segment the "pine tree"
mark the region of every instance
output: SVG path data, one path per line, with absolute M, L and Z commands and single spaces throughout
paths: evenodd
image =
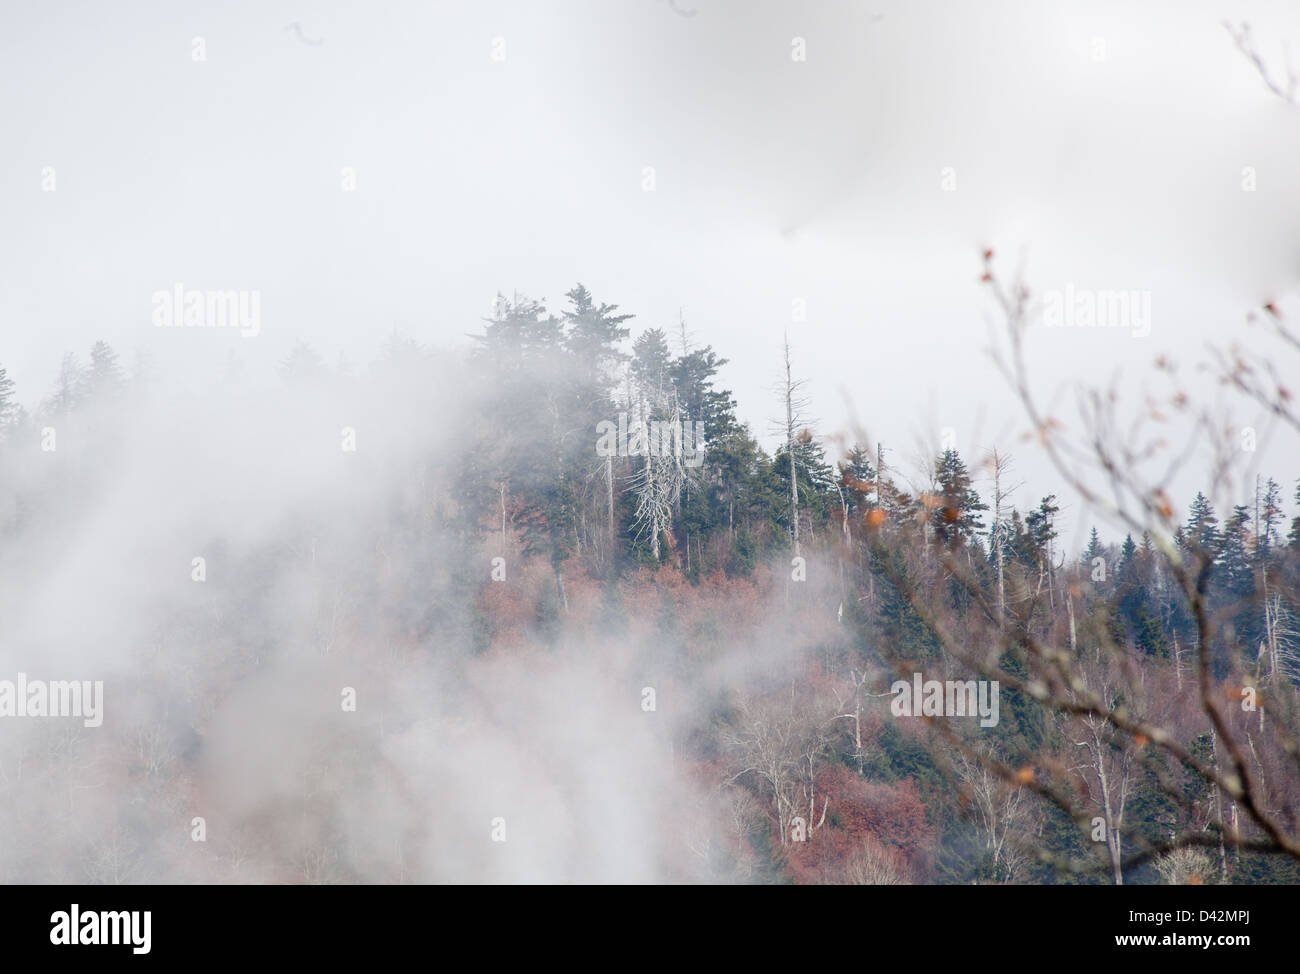
M 789 452 L 783 445 L 774 455 L 772 463 L 773 471 L 785 488 L 790 468 L 794 469 L 794 481 L 797 492 L 799 517 L 802 522 L 812 526 L 823 523 L 829 515 L 831 498 L 835 496 L 835 478 L 832 468 L 826 461 L 824 450 L 809 429 L 802 429 L 794 437 L 793 464 Z M 789 509 L 783 511 L 780 520 L 789 528 Z M 801 531 L 798 535 L 807 541 L 808 533 Z
M 1184 536 L 1184 542 L 1193 553 L 1199 553 L 1211 561 L 1217 559 L 1220 542 L 1218 530 L 1218 521 L 1210 501 L 1199 491 L 1192 503 Z
M 1268 567 L 1273 553 L 1280 546 L 1281 542 L 1277 526 L 1281 523 L 1283 515 L 1281 492 L 1281 486 L 1270 476 L 1263 485 L 1262 496 L 1256 497 L 1257 526 L 1256 531 L 1255 562 L 1262 567 Z
M 57 418 L 65 416 L 81 403 L 85 386 L 84 371 L 75 354 L 68 351 L 62 358 L 53 396 L 47 403 L 47 407 L 52 415 Z
M 299 340 L 278 366 L 278 371 L 283 380 L 291 385 L 299 385 L 313 382 L 323 377 L 326 373 L 326 367 L 320 354 L 309 343 Z
M 1026 524 L 1031 542 L 1038 558 L 1043 561 L 1050 561 L 1050 549 L 1052 541 L 1058 536 L 1054 526 L 1056 516 L 1061 508 L 1054 503 L 1056 499 L 1055 495 L 1049 495 L 1041 500 L 1039 508 L 1026 516 Z
M 428 353 L 422 345 L 410 337 L 401 335 L 394 331 L 383 346 L 374 368 L 384 383 L 402 386 L 425 382 L 428 370 L 429 358 Z
M 685 351 L 669 365 L 669 374 L 680 401 L 684 418 L 695 425 L 696 434 L 702 433 L 702 442 L 690 444 L 695 451 L 707 450 L 707 457 L 696 471 L 697 477 L 684 488 L 678 524 L 687 548 L 687 563 L 693 572 L 702 569 L 698 555 L 705 534 L 725 526 L 730 534 L 734 525 L 734 502 L 743 490 L 742 483 L 753 465 L 746 458 L 752 456 L 748 433 L 736 416 L 736 403 L 730 391 L 715 386 L 716 373 L 728 361 L 718 357 L 710 346 Z M 697 549 L 697 557 L 690 554 L 692 544 Z
M 685 415 L 691 420 L 703 423 L 706 440 L 710 442 L 722 441 L 740 432 L 740 424 L 736 416 L 737 405 L 730 391 L 715 388 L 713 380 L 719 369 L 729 361 L 718 357 L 710 345 L 691 351 L 673 361 L 669 367 L 669 376 L 678 395 Z
M 1296 550 L 1300 550 L 1300 513 L 1293 519 L 1288 538 L 1288 542 L 1290 547 Z M 1293 500 L 1300 506 L 1300 479 L 1298 479 Z
M 518 294 L 509 301 L 498 293 L 491 317 L 487 319 L 483 334 L 472 336 L 477 344 L 474 357 L 485 364 L 496 380 L 520 391 L 556 380 L 564 338 L 563 322 L 548 313 L 544 303 Z
M 1131 534 L 1127 534 L 1121 547 L 1120 558 L 1116 570 L 1117 581 L 1125 579 L 1136 571 L 1136 558 L 1137 546 L 1133 539 Z
M 935 466 L 935 477 L 941 502 L 932 515 L 933 523 L 937 536 L 945 542 L 971 544 L 985 528 L 981 514 L 989 509 L 972 486 L 972 481 L 966 466 L 955 449 L 947 449 L 937 458 Z
M 615 382 L 617 369 L 626 356 L 617 349 L 630 332 L 623 324 L 635 317 L 630 314 L 615 314 L 619 306 L 603 303 L 598 305 L 586 287 L 579 283 L 566 294 L 571 307 L 563 312 L 563 320 L 567 330 L 564 340 L 566 348 L 574 360 L 574 371 L 584 385 L 601 390 L 606 395 Z
M 1229 620 L 1228 636 L 1241 648 L 1253 651 L 1262 637 L 1262 616 L 1257 604 L 1255 578 L 1251 552 L 1253 538 L 1250 532 L 1252 513 L 1245 505 L 1237 505 L 1224 527 L 1221 539 L 1221 563 L 1216 573 L 1211 591 L 1211 605 L 1222 611 Z
M 618 346 L 630 333 L 623 323 L 634 318 L 631 314 L 615 314 L 618 306 L 604 303 L 597 304 L 586 287 L 579 283 L 566 294 L 571 306 L 563 312 L 564 347 L 569 359 L 565 369 L 568 382 L 565 410 L 571 417 L 565 425 L 586 432 L 562 439 L 562 446 L 566 447 L 566 464 L 574 468 L 579 483 L 590 478 L 591 457 L 589 435 L 594 436 L 599 423 L 615 420 L 615 407 L 611 394 L 617 382 L 617 370 L 628 357 Z M 598 508 L 601 516 L 594 520 L 604 523 L 603 539 L 608 555 L 605 565 L 612 568 L 617 535 L 615 501 L 618 476 L 614 454 L 610 454 L 596 460 L 600 484 Z
M 1144 535 L 1142 547 L 1137 546 L 1131 535 L 1127 535 L 1121 552 L 1122 561 L 1117 575 L 1116 596 L 1117 617 L 1123 627 L 1126 636 L 1136 648 L 1150 655 L 1167 656 L 1169 652 L 1168 636 L 1161 623 L 1156 581 L 1156 553 L 1149 535 Z
M 838 463 L 840 489 L 844 492 L 853 517 L 860 519 L 877 505 L 876 494 L 878 488 L 876 483 L 877 473 L 872 462 L 872 452 L 856 444 L 848 452 L 845 458 Z
M 1244 595 L 1253 590 L 1253 570 L 1251 564 L 1252 539 L 1250 533 L 1251 513 L 1245 505 L 1238 505 L 1234 509 L 1221 535 L 1220 544 L 1221 569 L 1218 576 L 1222 589 L 1234 595 Z
M 90 352 L 90 365 L 84 376 L 84 394 L 86 399 L 98 401 L 110 400 L 119 396 L 125 385 L 125 373 L 119 363 L 117 353 L 103 340 L 95 342 Z
M 672 393 L 671 377 L 669 371 L 671 356 L 665 334 L 660 328 L 649 328 L 634 340 L 631 370 L 634 396 L 652 413 L 666 404 Z
M 0 436 L 9 427 L 13 425 L 17 417 L 19 406 L 15 394 L 15 384 L 4 367 L 0 365 Z
M 1088 544 L 1085 549 L 1083 555 L 1083 561 L 1086 568 L 1090 570 L 1093 563 L 1096 558 L 1100 557 L 1104 559 L 1106 554 L 1105 549 L 1100 540 L 1098 531 L 1094 524 L 1091 530 Z
M 462 477 L 460 489 L 467 511 L 473 511 L 476 519 L 508 500 L 521 533 L 524 552 L 546 556 L 553 567 L 556 604 L 561 612 L 568 612 L 563 566 L 575 546 L 578 505 L 575 488 L 575 477 L 588 473 L 577 468 L 573 458 L 580 453 L 594 461 L 595 430 L 576 412 L 566 369 L 563 322 L 547 311 L 544 302 L 516 294 L 511 301 L 499 295 L 471 358 L 471 366 L 490 393 L 479 402 L 484 426 L 471 449 L 481 453 L 472 468 L 473 477 Z
M 706 477 L 714 478 L 717 485 L 718 523 L 720 531 L 724 523 L 728 537 L 740 540 L 742 530 L 747 544 L 752 542 L 751 523 L 769 507 L 772 499 L 766 497 L 767 485 L 763 476 L 766 465 L 766 459 L 759 445 L 746 427 L 739 426 L 734 434 L 720 441 L 711 439 L 706 428 L 708 443 L 708 458 L 704 468 Z

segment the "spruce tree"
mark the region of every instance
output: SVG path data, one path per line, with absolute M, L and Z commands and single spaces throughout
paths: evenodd
M 85 398 L 97 401 L 111 400 L 120 394 L 125 385 L 125 374 L 119 363 L 116 351 L 102 339 L 93 345 L 90 352 L 90 364 L 85 374 Z
M 1211 561 L 1217 559 L 1220 540 L 1218 530 L 1218 521 L 1210 501 L 1199 491 L 1192 502 L 1183 541 L 1191 552 L 1198 552 Z
M 1094 561 L 1097 557 L 1105 558 L 1105 550 L 1100 540 L 1098 531 L 1094 524 L 1091 530 L 1089 541 L 1083 553 L 1083 560 L 1087 569 L 1090 570 Z
M 939 539 L 949 542 L 972 543 L 978 534 L 985 529 L 981 514 L 989 509 L 972 486 L 972 480 L 965 464 L 955 449 L 947 449 L 937 458 L 935 466 L 935 480 L 939 488 L 940 503 L 931 517 Z
M 0 365 L 0 434 L 15 422 L 19 407 L 15 394 L 15 384 L 4 367 Z

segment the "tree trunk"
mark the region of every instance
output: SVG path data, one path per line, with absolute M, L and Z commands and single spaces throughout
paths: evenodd
M 567 614 L 569 608 L 564 583 L 562 570 L 557 562 L 554 567 L 554 571 L 558 598 L 563 612 Z
M 1072 659 L 1077 655 L 1076 636 L 1076 623 L 1071 594 L 1067 591 L 1066 595 L 1069 626 L 1070 650 Z
M 606 457 L 607 502 L 608 516 L 608 531 L 611 559 L 613 558 L 615 543 L 614 498 L 612 475 L 612 457 Z
M 786 424 L 786 436 L 789 459 L 790 494 L 790 507 L 793 550 L 796 557 L 800 554 L 799 527 L 795 454 L 795 433 L 794 398 L 795 386 L 792 379 L 789 346 L 787 337 L 784 350 L 784 357 L 786 377 L 785 392 Z

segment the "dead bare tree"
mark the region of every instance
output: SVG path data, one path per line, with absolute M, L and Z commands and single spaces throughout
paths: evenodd
M 648 445 L 642 466 L 629 482 L 637 501 L 634 518 L 638 538 L 648 538 L 653 556 L 657 562 L 661 557 L 661 539 L 670 528 L 684 488 L 692 480 L 692 473 L 684 458 L 687 425 L 683 419 L 680 403 L 675 396 L 670 398 L 666 421 L 642 419 Z M 692 449 L 698 448 L 698 444 L 691 444 Z
M 1073 746 L 1084 749 L 1085 762 L 1071 770 L 1081 771 L 1088 788 L 1088 797 L 1102 813 L 1104 818 L 1104 838 L 1108 852 L 1115 885 L 1123 885 L 1123 832 L 1124 812 L 1129 793 L 1130 778 L 1134 768 L 1135 743 L 1117 732 L 1112 724 L 1099 715 L 1087 713 L 1078 715 L 1058 714 L 1058 720 L 1065 737 Z M 1111 674 L 1102 669 L 1103 664 L 1099 661 L 1093 666 L 1080 668 L 1083 690 L 1093 687 L 1100 699 L 1114 701 L 1119 697 L 1120 687 Z
M 991 865 L 994 878 L 1003 882 L 1016 882 L 1031 858 L 1025 840 L 1034 833 L 1036 815 L 1028 791 L 1019 785 L 1012 785 L 993 774 L 985 764 L 958 752 L 955 762 L 963 797 L 972 816 L 985 836 L 985 845 L 992 858 Z M 977 750 L 987 756 L 992 754 L 992 745 L 984 744 Z
M 844 867 L 842 882 L 847 885 L 906 885 L 910 881 L 905 871 L 894 857 L 873 838 L 869 838 L 853 851 Z
M 788 693 L 780 691 L 764 696 L 740 695 L 737 701 L 737 718 L 723 736 L 724 744 L 731 755 L 734 769 L 733 781 L 752 774 L 762 781 L 770 794 L 782 845 L 790 842 L 790 826 L 806 806 L 808 813 L 805 836 L 810 837 L 824 822 L 829 800 L 823 795 L 820 818 L 814 818 L 818 796 L 814 788 L 817 769 L 830 741 L 829 717 L 826 703 L 809 694 L 799 693 L 792 687 Z
M 1184 848 L 1174 850 L 1156 859 L 1153 866 L 1167 885 L 1197 885 L 1207 882 L 1213 867 L 1210 857 L 1204 850 L 1192 848 Z
M 793 378 L 790 346 L 787 332 L 783 342 L 783 357 L 784 377 L 781 388 L 781 396 L 785 417 L 780 429 L 785 441 L 788 457 L 792 552 L 797 557 L 800 553 L 799 510 L 796 456 L 796 443 L 800 432 L 808 423 L 806 412 L 808 400 L 800 394 L 806 380 Z
M 999 623 L 1000 628 L 1004 625 L 1006 608 L 1005 587 L 1005 548 L 1004 503 L 1021 484 L 1005 486 L 1005 478 L 1013 466 L 1013 461 L 1010 456 L 1002 454 L 995 448 L 987 459 L 986 464 L 994 480 L 994 506 L 991 538 L 997 575 L 997 584 Z

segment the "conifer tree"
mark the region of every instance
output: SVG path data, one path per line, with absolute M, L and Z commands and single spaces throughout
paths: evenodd
M 971 544 L 984 529 L 982 514 L 989 509 L 974 488 L 968 469 L 955 449 L 949 448 L 939 455 L 935 465 L 935 481 L 938 487 L 940 502 L 932 516 L 933 523 L 937 536 L 943 541 Z

